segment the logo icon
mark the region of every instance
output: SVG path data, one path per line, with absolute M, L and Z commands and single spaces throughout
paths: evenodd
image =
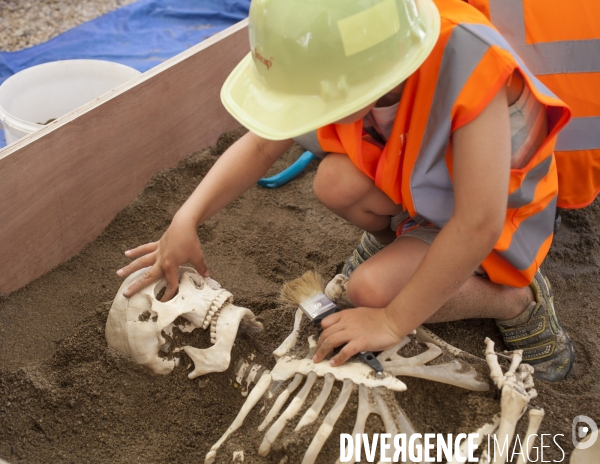
M 596 423 L 590 418 L 584 415 L 579 415 L 573 419 L 572 426 L 572 440 L 574 446 L 580 449 L 586 449 L 591 447 L 595 443 L 598 438 L 598 428 Z M 590 435 L 589 439 L 584 442 L 579 441 L 589 435 Z
M 252 51 L 254 59 L 259 61 L 265 65 L 267 69 L 268 70 L 269 70 L 273 63 L 272 62 L 273 59 L 268 59 L 263 56 L 255 49 Z

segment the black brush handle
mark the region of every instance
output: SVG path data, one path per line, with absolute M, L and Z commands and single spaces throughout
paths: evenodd
M 383 373 L 383 368 L 374 353 L 369 351 L 365 351 L 358 353 L 358 357 L 366 364 L 378 373 L 378 374 Z

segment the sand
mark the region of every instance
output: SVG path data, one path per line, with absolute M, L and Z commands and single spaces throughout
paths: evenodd
M 213 277 L 234 295 L 236 304 L 252 309 L 267 329 L 260 334 L 240 335 L 232 352 L 233 361 L 228 371 L 189 381 L 189 359 L 183 354 L 181 364 L 168 376 L 157 375 L 107 346 L 103 332 L 110 305 L 122 281 L 114 272 L 128 262 L 122 251 L 160 237 L 173 215 L 225 148 L 245 131 L 241 129 L 222 136 L 216 146 L 191 155 L 174 168 L 156 175 L 137 199 L 117 215 L 105 231 L 80 254 L 18 291 L 0 298 L 0 457 L 11 463 L 199 463 L 235 417 L 245 399 L 234 385 L 235 360 L 253 353 L 256 362 L 273 367 L 272 352 L 291 330 L 295 310 L 277 300 L 282 284 L 313 268 L 328 278 L 338 272 L 360 236 L 360 231 L 334 216 L 316 201 L 311 187 L 317 164 L 313 163 L 298 179 L 277 190 L 253 188 L 198 230 Z M 547 411 L 540 433 L 556 435 L 556 444 L 546 435 L 544 459 L 560 461 L 572 451 L 571 424 L 574 417 L 583 413 L 600 423 L 600 356 L 596 353 L 600 340 L 599 310 L 600 208 L 598 201 L 584 210 L 563 212 L 563 223 L 544 267 L 553 285 L 559 318 L 574 339 L 578 357 L 569 379 L 559 384 L 536 381 L 539 398 L 533 403 Z M 499 409 L 496 392 L 476 393 L 416 379 L 405 379 L 409 391 L 395 395 L 420 433 L 467 433 Z M 298 463 L 311 437 L 286 430 L 267 459 L 257 457 L 259 411 L 232 440 L 232 446 L 243 444 L 247 463 Z M 496 326 L 487 319 L 428 326 L 448 342 L 481 357 L 486 335 L 502 346 Z M 354 418 L 351 407 L 342 415 L 318 462 L 334 462 L 339 454 L 339 432 L 351 432 Z M 295 146 L 273 167 L 273 173 L 282 169 L 302 152 Z M 231 462 L 231 447 L 216 462 Z M 377 420 L 370 420 L 368 429 L 375 431 L 382 426 Z

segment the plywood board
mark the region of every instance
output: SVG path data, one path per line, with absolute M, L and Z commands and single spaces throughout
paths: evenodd
M 188 154 L 213 144 L 221 133 L 239 125 L 222 107 L 219 94 L 222 83 L 232 69 L 249 50 L 246 20 L 193 47 L 112 91 L 0 151 L 0 293 L 9 293 L 25 285 L 76 254 L 99 235 L 117 213 L 137 196 L 151 177 L 161 170 L 172 166 Z

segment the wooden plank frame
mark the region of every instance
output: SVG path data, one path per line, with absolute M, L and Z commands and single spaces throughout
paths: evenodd
M 75 255 L 99 235 L 119 211 L 137 196 L 151 177 L 163 169 L 173 166 L 185 156 L 215 143 L 220 133 L 240 126 L 226 111 L 220 102 L 220 89 L 226 77 L 249 50 L 246 19 L 148 71 L 91 102 L 71 112 L 40 130 L 0 150 L 0 293 L 9 293 L 18 289 Z

